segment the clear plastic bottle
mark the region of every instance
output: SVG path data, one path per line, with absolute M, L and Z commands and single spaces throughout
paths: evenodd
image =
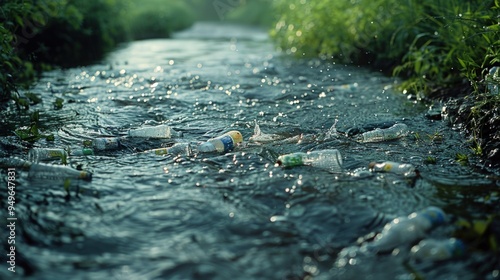
M 306 153 L 302 152 L 298 152 L 279 156 L 277 160 L 277 164 L 284 167 L 290 167 L 304 165 L 308 165 L 314 167 L 328 170 L 333 171 L 341 171 L 342 162 L 342 157 L 339 151 L 335 149 L 327 149 L 323 150 L 311 151 Z
M 381 232 L 377 234 L 373 242 L 367 245 L 368 249 L 382 252 L 391 250 L 403 244 L 408 244 L 424 237 L 427 231 L 436 226 L 444 223 L 446 218 L 444 211 L 437 207 L 432 206 L 417 212 L 415 212 L 406 217 L 399 217 L 386 224 Z
M 188 156 L 192 155 L 192 151 L 191 146 L 189 143 L 177 143 L 170 147 L 154 149 L 145 151 L 144 153 L 149 153 L 157 155 L 165 155 L 169 154 L 174 155 L 184 155 Z
M 411 164 L 394 162 L 392 161 L 387 161 L 383 162 L 371 162 L 368 166 L 371 171 L 376 172 L 388 172 L 397 174 L 402 175 L 406 177 L 413 177 L 417 176 L 417 173 L 415 167 Z
M 30 161 L 25 160 L 17 157 L 12 157 L 8 158 L 0 158 L 0 167 L 5 168 L 19 168 L 23 170 L 29 170 L 31 166 L 33 163 Z
M 422 261 L 428 260 L 429 261 L 440 261 L 462 256 L 464 255 L 466 250 L 464 244 L 461 240 L 453 238 L 441 240 L 435 239 L 425 239 L 421 241 L 416 245 L 412 247 L 410 253 L 411 257 L 417 260 Z
M 10 158 L 4 158 L 0 159 L 0 166 L 7 168 L 17 168 L 28 171 L 28 178 L 33 179 L 47 179 L 51 180 L 64 179 L 73 179 L 92 180 L 92 173 L 85 171 L 77 170 L 72 168 L 68 166 L 60 165 L 55 165 L 43 163 L 33 163 L 33 162 L 14 157 Z
M 65 149 L 59 148 L 34 148 L 29 150 L 28 155 L 28 160 L 34 162 L 46 161 L 59 160 L 64 163 L 67 163 L 68 153 Z
M 99 151 L 108 150 L 115 150 L 119 148 L 120 148 L 121 144 L 120 143 L 120 139 L 115 137 L 111 138 L 112 137 L 105 137 L 101 138 L 97 138 L 90 140 L 84 140 L 82 144 L 86 147 L 91 147 L 95 150 Z
M 130 137 L 153 138 L 161 138 L 165 139 L 177 137 L 182 137 L 182 132 L 178 132 L 172 129 L 170 126 L 166 125 L 158 125 L 160 126 L 147 127 L 143 127 L 138 129 L 130 130 L 128 132 L 128 136 Z
M 58 165 L 54 165 L 42 163 L 33 163 L 29 169 L 28 178 L 33 179 L 57 180 L 64 179 L 79 179 L 91 181 L 92 177 L 92 173 L 86 171 L 78 170 L 72 168 L 68 166 Z
M 78 149 L 70 150 L 70 155 L 73 156 L 81 156 L 94 155 L 94 150 L 91 148 L 80 148 Z
M 380 129 L 378 128 L 374 130 L 363 133 L 357 137 L 357 140 L 361 142 L 378 142 L 396 139 L 402 137 L 406 136 L 409 132 L 407 125 L 402 123 L 398 123 L 386 129 Z
M 227 152 L 233 150 L 235 146 L 243 141 L 243 136 L 239 131 L 233 130 L 235 131 L 230 131 L 222 135 L 215 138 L 212 138 L 203 143 L 198 146 L 198 151 L 203 153 L 216 152 L 221 152 L 219 153 Z

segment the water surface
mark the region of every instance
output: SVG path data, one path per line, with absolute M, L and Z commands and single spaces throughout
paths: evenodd
M 54 143 L 39 139 L 33 146 L 79 148 L 84 139 L 103 136 L 124 136 L 129 129 L 165 123 L 184 133 L 183 138 L 162 140 L 130 140 L 122 150 L 98 153 L 94 156 L 69 158 L 72 166 L 94 172 L 92 182 L 72 181 L 68 196 L 62 182 L 32 181 L 20 170 L 16 197 L 19 226 L 17 230 L 18 274 L 26 273 L 32 279 L 227 279 L 380 279 L 461 279 L 498 278 L 498 259 L 490 251 L 475 247 L 463 258 L 437 263 L 416 263 L 408 259 L 409 244 L 393 254 L 366 256 L 353 254 L 347 259 L 338 255 L 342 249 L 357 245 L 358 238 L 380 231 L 386 222 L 432 205 L 443 208 L 450 218 L 449 223 L 430 232 L 428 237 L 447 238 L 458 233 L 457 220 L 485 220 L 499 210 L 498 184 L 482 170 L 457 162 L 456 153 L 471 154 L 464 137 L 443 121 L 426 118 L 428 107 L 396 91 L 397 81 L 372 70 L 333 63 L 327 60 L 289 58 L 277 52 L 264 32 L 253 28 L 203 23 L 170 39 L 145 40 L 124 44 L 99 64 L 45 73 L 30 91 L 39 95 L 45 102 L 32 106 L 27 113 L 10 107 L 1 113 L 6 127 L 29 125 L 29 114 L 39 109 L 41 130 L 56 135 Z M 240 130 L 246 142 L 233 151 L 225 154 L 196 154 L 190 157 L 142 155 L 143 150 L 169 146 L 176 142 L 198 143 L 230 130 Z M 333 173 L 308 167 L 285 169 L 275 165 L 276 157 L 283 153 L 336 148 L 343 154 L 343 172 Z M 402 139 L 378 143 L 359 143 L 342 133 L 350 128 L 383 121 L 404 122 L 412 132 Z M 303 134 L 324 134 L 335 122 L 339 134 L 325 141 L 248 145 L 248 138 L 253 135 L 255 123 L 265 132 L 291 137 Z M 423 177 L 414 182 L 393 174 L 365 172 L 370 161 L 388 160 L 415 164 Z M 30 144 L 18 141 L 10 130 L 2 131 L 3 155 L 25 157 Z M 63 108 L 57 111 L 52 104 L 58 98 L 64 99 Z M 4 268 L 0 275 L 12 277 Z M 434 165 L 426 162 L 429 157 L 435 160 Z M 2 193 L 2 206 L 7 198 Z

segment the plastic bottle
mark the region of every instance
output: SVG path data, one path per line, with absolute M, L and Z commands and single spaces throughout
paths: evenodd
M 154 149 L 145 151 L 144 153 L 149 153 L 157 155 L 164 155 L 168 154 L 177 155 L 183 155 L 190 156 L 192 153 L 191 145 L 188 143 L 177 143 L 170 147 Z
M 500 83 L 499 70 L 500 68 L 496 66 L 495 66 L 490 69 L 488 74 L 486 77 L 487 86 L 488 90 L 491 94 L 499 94 L 500 90 L 499 87 Z
M 407 125 L 400 123 L 398 123 L 386 129 L 380 129 L 378 128 L 374 130 L 363 133 L 357 137 L 357 140 L 361 142 L 378 142 L 396 139 L 407 135 L 409 131 Z
M 28 160 L 33 162 L 48 161 L 55 160 L 59 160 L 64 163 L 67 163 L 68 153 L 65 149 L 57 148 L 34 148 L 28 151 Z
M 29 169 L 28 178 L 33 179 L 44 179 L 48 180 L 69 179 L 79 179 L 86 180 L 90 181 L 92 179 L 92 175 L 90 172 L 79 170 L 74 169 L 68 166 L 58 165 L 54 165 L 42 163 L 33 163 Z
M 119 148 L 120 146 L 120 142 L 119 138 L 116 138 L 105 137 L 101 138 L 97 138 L 90 140 L 84 140 L 82 144 L 86 147 L 91 147 L 96 150 L 100 151 L 107 150 L 114 150 Z
M 411 164 L 394 162 L 392 161 L 387 161 L 383 162 L 371 162 L 368 166 L 371 171 L 376 172 L 388 172 L 397 174 L 402 175 L 406 177 L 413 177 L 417 176 L 417 173 L 415 167 Z
M 334 171 L 340 171 L 342 164 L 342 157 L 339 151 L 335 149 L 328 149 L 324 150 L 311 151 L 306 153 L 302 152 L 298 152 L 279 156 L 277 160 L 277 164 L 284 167 L 291 167 L 296 166 L 307 165 L 323 169 Z
M 243 141 L 242 135 L 239 131 L 233 130 L 235 131 L 230 131 L 222 135 L 215 138 L 212 138 L 203 143 L 198 146 L 198 151 L 203 153 L 214 152 L 227 152 L 233 150 L 235 146 Z
M 94 150 L 91 148 L 82 148 L 80 149 L 70 150 L 70 155 L 73 156 L 79 156 L 94 155 Z
M 416 245 L 412 247 L 410 253 L 411 257 L 417 260 L 422 261 L 426 260 L 435 261 L 440 261 L 450 259 L 456 257 L 463 256 L 465 253 L 465 245 L 461 240 L 453 238 L 443 240 L 433 239 L 425 239 L 421 241 Z
M 30 161 L 25 160 L 17 157 L 12 157 L 8 158 L 0 158 L 0 167 L 5 168 L 18 168 L 24 170 L 29 170 L 29 169 L 33 163 Z
M 64 179 L 74 179 L 91 180 L 93 175 L 89 172 L 74 169 L 68 166 L 60 165 L 55 165 L 43 163 L 35 163 L 18 158 L 14 157 L 12 158 L 4 158 L 0 159 L 0 166 L 7 168 L 17 168 L 28 171 L 28 178 L 33 179 L 47 179 L 51 180 Z
M 391 250 L 403 244 L 408 244 L 424 237 L 426 232 L 432 228 L 445 222 L 446 217 L 444 212 L 440 208 L 431 206 L 418 212 L 415 212 L 406 217 L 400 217 L 393 220 L 389 223 L 385 225 L 382 231 L 376 235 L 374 241 L 367 245 L 368 249 L 379 251 L 386 251 Z
M 128 136 L 131 137 L 154 138 L 164 138 L 162 139 L 177 137 L 182 137 L 182 132 L 178 132 L 172 129 L 170 126 L 166 125 L 158 125 L 160 126 L 147 127 L 131 130 L 128 131 Z

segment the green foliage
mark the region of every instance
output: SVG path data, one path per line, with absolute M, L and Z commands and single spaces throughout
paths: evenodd
M 277 10 L 281 15 L 272 34 L 279 46 L 288 53 L 304 56 L 318 56 L 329 58 L 341 63 L 351 63 L 368 65 L 407 78 L 402 87 L 408 91 L 426 94 L 430 94 L 437 88 L 462 86 L 464 80 L 469 82 L 476 91 L 483 88 L 485 75 L 484 70 L 500 62 L 500 26 L 498 22 L 499 0 L 475 1 L 449 0 L 340 0 L 336 1 L 320 0 L 315 1 L 293 0 L 276 0 Z
M 229 10 L 226 17 L 225 17 L 228 21 L 251 25 L 258 25 L 267 27 L 272 26 L 275 19 L 275 15 L 272 2 L 267 0 L 245 0 L 247 1 L 242 1 L 242 3 Z
M 460 153 L 457 153 L 456 156 L 456 161 L 462 165 L 467 165 L 469 161 L 469 159 L 468 155 Z
M 170 37 L 173 32 L 189 27 L 194 22 L 194 15 L 189 9 L 186 3 L 179 1 L 149 0 L 150 1 L 133 0 L 128 10 L 129 10 L 126 16 L 128 20 L 127 27 L 129 28 L 131 39 L 165 38 Z
M 55 139 L 54 135 L 50 134 L 46 135 L 42 134 L 39 130 L 39 113 L 40 112 L 36 111 L 31 114 L 30 119 L 30 125 L 28 126 L 17 128 L 14 132 L 21 140 L 31 142 L 35 142 L 40 139 L 44 138 L 48 141 L 54 141 Z
M 69 67 L 87 64 L 99 59 L 108 51 L 115 47 L 118 43 L 131 39 L 138 39 L 156 37 L 168 37 L 172 32 L 189 26 L 194 20 L 184 2 L 172 0 L 165 1 L 157 0 L 144 1 L 132 0 L 38 0 L 31 1 L 16 0 L 3 0 L 0 4 L 0 101 L 14 99 L 19 107 L 26 107 L 30 105 L 22 98 L 11 97 L 11 93 L 16 91 L 16 88 L 23 85 L 28 86 L 30 81 L 34 78 L 37 72 L 49 69 L 53 66 Z

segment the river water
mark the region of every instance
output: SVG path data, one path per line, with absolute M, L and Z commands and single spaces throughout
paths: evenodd
M 409 257 L 410 243 L 389 254 L 342 254 L 346 248 L 358 246 L 361 238 L 380 231 L 386 222 L 432 205 L 440 207 L 447 213 L 448 223 L 428 232 L 428 237 L 447 238 L 469 231 L 474 223 L 485 225 L 495 234 L 493 223 L 498 223 L 499 203 L 498 183 L 488 173 L 478 168 L 464 137 L 445 121 L 428 117 L 428 107 L 395 90 L 398 81 L 364 68 L 335 64 L 328 60 L 291 58 L 277 52 L 264 31 L 246 27 L 201 23 L 171 39 L 144 40 L 124 44 L 99 63 L 85 67 L 46 72 L 30 90 L 42 98 L 42 103 L 31 106 L 30 111 L 18 111 L 12 106 L 3 111 L 2 154 L 25 158 L 28 147 L 81 147 L 82 140 L 103 136 L 123 136 L 131 129 L 165 123 L 184 133 L 182 138 L 162 140 L 131 140 L 124 149 L 97 153 L 93 156 L 70 157 L 70 166 L 93 172 L 92 182 L 72 181 L 69 187 L 62 182 L 29 180 L 22 170 L 18 172 L 16 195 L 17 226 L 16 231 L 16 276 L 24 275 L 31 279 L 491 279 L 499 277 L 498 255 L 482 243 L 489 235 L 465 240 L 468 250 L 465 256 L 442 262 L 417 262 Z M 230 153 L 218 154 L 195 154 L 191 156 L 159 156 L 140 153 L 145 150 L 169 146 L 176 142 L 199 143 L 230 130 L 241 130 L 245 142 Z M 333 173 L 306 166 L 285 169 L 275 164 L 277 156 L 284 153 L 337 148 L 343 157 L 342 171 Z M 409 135 L 397 140 L 374 143 L 358 143 L 344 133 L 350 128 L 385 121 L 401 122 L 409 126 Z M 282 141 L 260 144 L 248 143 L 257 122 L 264 133 L 273 133 L 286 137 L 310 134 L 323 135 L 335 124 L 338 132 L 333 137 L 311 141 Z M 367 172 L 368 162 L 389 160 L 416 165 L 422 177 L 412 181 L 394 174 Z M 32 145 L 18 140 L 12 133 L 13 128 L 29 125 L 29 115 L 35 110 L 40 110 L 40 130 L 55 135 L 55 141 L 39 140 Z M 456 154 L 470 155 L 469 164 L 461 165 Z M 12 279 L 13 274 L 3 266 L 0 276 Z M 62 109 L 53 108 L 56 97 L 64 100 Z M 7 194 L 2 193 L 2 209 L 6 209 Z

